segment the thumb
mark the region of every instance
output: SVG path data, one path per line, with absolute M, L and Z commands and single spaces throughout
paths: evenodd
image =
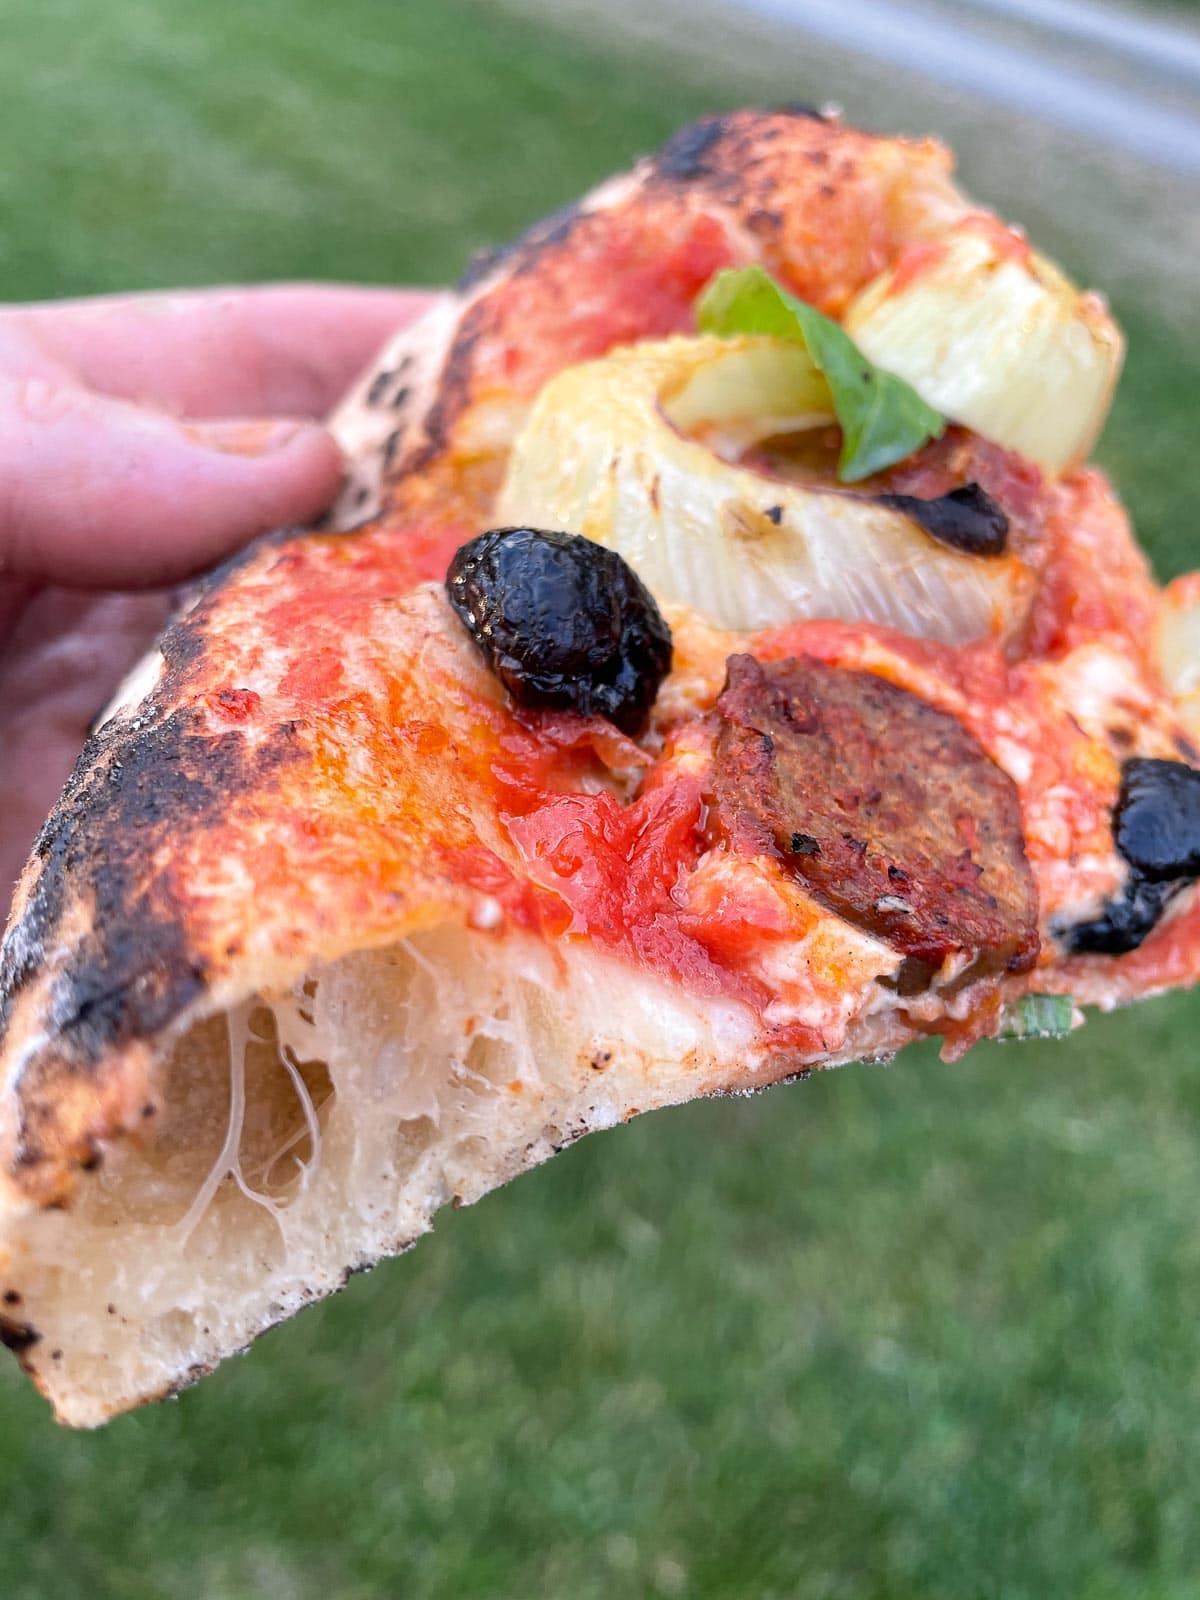
M 288 420 L 209 422 L 188 427 L 162 414 L 89 392 L 36 379 L 0 386 L 0 575 L 39 579 L 76 587 L 136 588 L 170 583 L 204 568 L 259 533 L 315 518 L 333 498 L 342 476 L 342 459 L 330 434 L 314 423 Z

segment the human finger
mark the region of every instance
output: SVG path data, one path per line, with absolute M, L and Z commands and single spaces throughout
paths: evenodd
M 0 335 L 6 322 L 33 335 L 48 356 L 70 366 L 85 385 L 118 398 L 159 405 L 184 416 L 209 417 L 243 413 L 324 416 L 390 335 L 428 310 L 439 297 L 433 292 L 319 284 L 286 284 L 119 296 L 11 307 L 0 312 Z
M 314 519 L 334 496 L 342 475 L 341 455 L 330 435 L 318 425 L 293 419 L 259 423 L 254 435 L 243 420 L 229 424 L 232 438 L 223 440 L 210 422 L 190 429 L 165 415 L 80 390 L 62 388 L 38 379 L 0 387 L 0 575 L 88 587 L 148 587 L 174 581 L 210 565 L 260 532 Z

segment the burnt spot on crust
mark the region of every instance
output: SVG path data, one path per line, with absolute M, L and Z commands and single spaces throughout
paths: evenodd
M 783 132 L 785 118 L 760 112 L 751 119 L 737 112 L 724 116 L 706 118 L 675 135 L 659 153 L 649 159 L 645 169 L 652 188 L 660 199 L 674 195 L 687 205 L 689 196 L 707 196 L 719 206 L 734 209 L 742 219 L 753 214 L 781 217 L 778 188 L 771 175 L 777 159 L 771 135 Z M 759 222 L 759 235 L 765 242 L 770 236 Z
M 1020 809 L 1014 784 L 956 719 L 877 676 L 798 658 L 766 664 L 741 654 L 730 658 L 726 686 L 716 705 L 720 720 L 712 782 L 713 834 L 738 850 L 771 852 L 823 905 L 934 970 L 952 953 L 971 952 L 980 971 L 1025 971 L 1038 952 L 1036 893 L 1024 851 Z
M 410 452 L 402 465 L 406 472 L 417 472 L 447 447 L 455 423 L 472 398 L 475 349 L 489 323 L 489 309 L 486 301 L 482 301 L 463 318 L 439 378 L 436 400 L 424 420 L 424 437 L 415 452 Z
M 517 243 L 515 252 L 519 258 L 517 269 L 524 272 L 537 263 L 538 257 L 547 250 L 556 248 L 569 242 L 579 221 L 586 213 L 586 204 L 582 201 L 573 201 L 549 214 L 531 227 Z
M 56 1036 L 52 1059 L 33 1058 L 22 1084 L 22 1122 L 16 1157 L 22 1167 L 38 1164 L 53 1148 L 58 1115 L 56 1087 L 63 1071 L 88 1074 L 111 1049 L 158 1033 L 203 991 L 207 968 L 193 947 L 189 918 L 176 893 L 170 868 L 153 866 L 156 846 L 167 845 L 182 818 L 192 834 L 220 824 L 242 791 L 262 789 L 265 776 L 299 752 L 291 728 L 276 729 L 250 756 L 239 732 L 209 733 L 199 712 L 184 708 L 139 731 L 106 739 L 106 728 L 83 754 L 86 778 L 69 790 L 37 843 L 44 866 L 0 956 L 0 1041 L 15 998 L 52 957 L 69 890 L 72 905 L 85 908 L 89 926 L 83 936 L 67 941 L 70 953 L 54 974 L 48 997 L 48 1020 Z M 81 1151 L 76 1158 L 85 1163 L 92 1152 Z
M 714 179 L 722 190 L 751 156 L 753 142 L 768 144 L 782 136 L 790 119 L 801 119 L 828 125 L 834 120 L 811 104 L 796 102 L 766 111 L 742 111 L 704 116 L 673 135 L 659 151 L 647 158 L 645 171 L 669 185 L 687 185 Z M 578 224 L 592 212 L 588 197 L 563 206 L 538 221 L 511 243 L 477 251 L 455 286 L 460 293 L 472 293 L 503 268 L 512 273 L 524 273 L 537 267 L 545 253 L 569 242 Z
M 411 363 L 411 357 L 404 357 L 395 368 L 383 369 L 372 378 L 365 395 L 365 404 L 369 407 L 386 407 L 394 411 L 404 407 L 409 398 L 410 386 L 401 380 L 405 371 Z
M 41 1339 L 42 1335 L 29 1322 L 22 1322 L 4 1315 L 0 1315 L 0 1344 L 10 1350 L 24 1366 L 28 1365 L 26 1359 L 28 1353 Z
M 683 129 L 669 140 L 654 159 L 654 167 L 661 177 L 686 182 L 709 174 L 713 170 L 708 158 L 720 144 L 726 132 L 730 119 L 718 116 L 703 118 Z
M 198 732 L 196 713 L 178 712 L 121 746 L 120 755 L 105 762 L 89 792 L 56 816 L 54 831 L 45 844 L 46 864 L 31 903 L 39 904 L 41 884 L 56 885 L 72 878 L 78 886 L 81 864 L 91 893 L 94 930 L 85 935 L 54 984 L 51 1018 L 69 1052 L 79 1060 L 94 1060 L 124 1032 L 149 1033 L 166 1023 L 200 989 L 204 972 L 186 957 L 182 932 L 156 903 L 163 886 L 153 878 L 146 882 L 144 851 L 174 818 L 201 821 L 217 799 L 211 779 L 219 769 L 232 780 L 229 745 L 243 745 L 237 734 L 211 738 Z M 103 853 L 99 853 L 97 831 L 103 831 Z
M 17 1171 L 64 1157 L 85 1164 L 96 1152 L 77 1130 L 60 1128 L 63 1084 L 72 1079 L 93 1082 L 99 1065 L 113 1049 L 154 1035 L 181 1013 L 205 987 L 206 967 L 196 948 L 195 905 L 183 903 L 171 866 L 181 824 L 193 838 L 209 826 L 219 829 L 244 793 L 261 794 L 271 774 L 302 754 L 294 725 L 282 725 L 251 747 L 237 730 L 213 731 L 203 711 L 184 704 L 187 678 L 203 649 L 208 602 L 203 597 L 161 637 L 166 671 L 135 718 L 114 717 L 89 739 L 59 803 L 34 844 L 42 867 L 0 951 L 0 1047 L 4 1043 L 20 995 L 36 979 L 45 983 L 45 1017 L 54 1045 L 29 1057 L 20 1083 L 21 1124 L 7 1153 Z M 230 567 L 254 558 L 243 553 Z
M 659 199 L 674 191 L 683 197 L 702 195 L 721 207 L 731 208 L 741 225 L 746 225 L 759 236 L 769 257 L 773 237 L 783 233 L 798 162 L 826 164 L 844 135 L 838 123 L 809 106 L 798 105 L 766 111 L 740 111 L 706 117 L 680 131 L 646 162 L 643 169 Z M 843 165 L 842 177 L 851 177 L 853 168 Z M 798 122 L 810 124 L 807 130 L 797 127 Z
M 166 662 L 163 678 L 147 709 L 165 700 L 163 690 L 179 686 L 187 670 L 202 659 L 206 645 L 207 604 L 233 575 L 249 567 L 259 560 L 266 549 L 274 550 L 311 537 L 310 530 L 291 527 L 264 534 L 237 551 L 197 580 L 193 585 L 183 605 L 168 623 L 156 644 Z M 75 775 L 85 769 L 82 759 Z
M 576 222 L 585 212 L 585 202 L 574 201 L 540 219 L 512 242 L 476 252 L 455 286 L 459 293 L 470 293 L 503 266 L 520 271 L 534 264 L 545 250 L 564 243 L 570 236 Z
M 180 710 L 103 750 L 86 749 L 83 760 L 93 770 L 62 802 L 38 842 L 44 865 L 25 908 L 0 955 L 0 1040 L 17 995 L 52 958 L 70 891 L 71 905 L 85 908 L 89 925 L 82 937 L 64 941 L 70 953 L 54 973 L 48 995 L 48 1017 L 54 1036 L 53 1054 L 33 1057 L 23 1076 L 19 1135 L 13 1154 L 19 1167 L 29 1169 L 59 1151 L 60 1092 L 63 1075 L 91 1075 L 108 1052 L 129 1042 L 153 1036 L 181 1013 L 203 990 L 207 968 L 193 946 L 194 933 L 169 869 L 152 866 L 157 845 L 167 845 L 181 818 L 192 833 L 220 823 L 243 790 L 262 788 L 265 775 L 298 752 L 289 728 L 278 729 L 249 756 L 239 733 L 210 734 L 196 711 Z M 96 1156 L 93 1149 L 80 1148 L 73 1155 L 84 1166 Z
M 410 386 L 400 380 L 406 364 L 403 360 L 396 369 L 383 369 L 373 378 L 365 394 L 365 405 L 376 408 L 383 407 L 395 411 L 403 409 L 409 399 L 411 391 Z
M 390 369 L 383 369 L 373 378 L 368 388 L 365 399 L 368 406 L 376 406 L 383 401 L 391 385 L 395 379 L 396 373 Z
M 803 102 L 794 102 L 769 111 L 751 112 L 744 111 L 702 117 L 673 136 L 651 160 L 656 175 L 666 180 L 687 183 L 729 170 L 734 164 L 725 145 L 749 127 L 760 141 L 769 143 L 783 132 L 779 119 L 797 118 L 821 122 L 829 121 L 818 108 Z
M 455 284 L 456 291 L 463 294 L 470 293 L 490 276 L 508 257 L 513 249 L 512 245 L 484 246 L 473 253 L 466 268 L 460 275 Z

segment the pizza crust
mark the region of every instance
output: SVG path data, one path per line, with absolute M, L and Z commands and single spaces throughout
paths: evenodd
M 711 1094 L 747 1093 L 808 1070 L 814 1058 L 775 1043 L 752 1007 L 737 1000 L 688 992 L 587 940 L 545 942 L 522 931 L 489 894 L 477 894 L 436 922 L 417 911 L 406 935 L 366 948 L 359 928 L 325 939 L 325 958 L 302 966 L 280 954 L 236 962 L 152 1041 L 136 1037 L 107 1048 L 96 1071 L 69 1071 L 44 1023 L 65 970 L 52 961 L 39 984 L 19 1001 L 9 1035 L 3 1119 L 10 1130 L 29 1122 L 49 1081 L 56 1117 L 53 1169 L 71 1179 L 62 1205 L 46 1205 L 33 1183 L 20 1184 L 20 1147 L 0 1195 L 0 1333 L 66 1423 L 84 1428 L 186 1385 L 304 1305 L 336 1291 L 350 1274 L 410 1248 L 445 1203 L 470 1204 L 586 1133 L 613 1127 L 641 1112 Z M 773 995 L 771 1025 L 821 1022 L 820 1066 L 893 1053 L 915 1035 L 896 1012 L 896 993 L 874 981 L 893 972 L 901 958 L 887 946 L 810 902 L 803 937 L 766 946 L 760 976 Z M 756 869 L 714 856 L 696 891 L 720 898 Z M 416 596 L 411 610 L 432 637 L 448 616 L 444 602 L 431 592 Z M 438 644 L 467 676 L 480 671 L 457 631 Z M 843 978 L 837 990 L 814 992 L 812 975 L 836 966 Z M 115 711 L 111 736 L 143 719 L 145 707 Z
M 780 1071 L 754 1046 L 754 1019 L 735 1003 L 693 1000 L 596 953 L 551 952 L 530 940 L 446 924 L 384 950 L 356 954 L 317 969 L 288 990 L 194 1022 L 174 1045 L 159 1076 L 163 1108 L 151 1138 L 132 1137 L 113 1145 L 68 1210 L 27 1208 L 7 1220 L 2 1265 L 5 1335 L 65 1423 L 91 1427 L 136 1403 L 174 1392 L 301 1306 L 337 1290 L 349 1274 L 410 1247 L 445 1203 L 469 1204 L 585 1133 L 614 1126 L 636 1113 L 718 1090 L 752 1089 Z M 240 1124 L 236 1176 L 224 1175 L 232 1115 Z

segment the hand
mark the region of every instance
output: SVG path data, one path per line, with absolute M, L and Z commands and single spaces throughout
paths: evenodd
M 332 287 L 271 286 L 0 308 L 0 927 L 7 914 L 10 892 L 38 827 L 58 796 L 92 720 L 161 624 L 173 600 L 166 587 L 202 570 L 262 531 L 312 520 L 331 502 L 343 468 L 333 437 L 317 423 L 391 332 L 429 307 L 433 296 L 417 292 Z

